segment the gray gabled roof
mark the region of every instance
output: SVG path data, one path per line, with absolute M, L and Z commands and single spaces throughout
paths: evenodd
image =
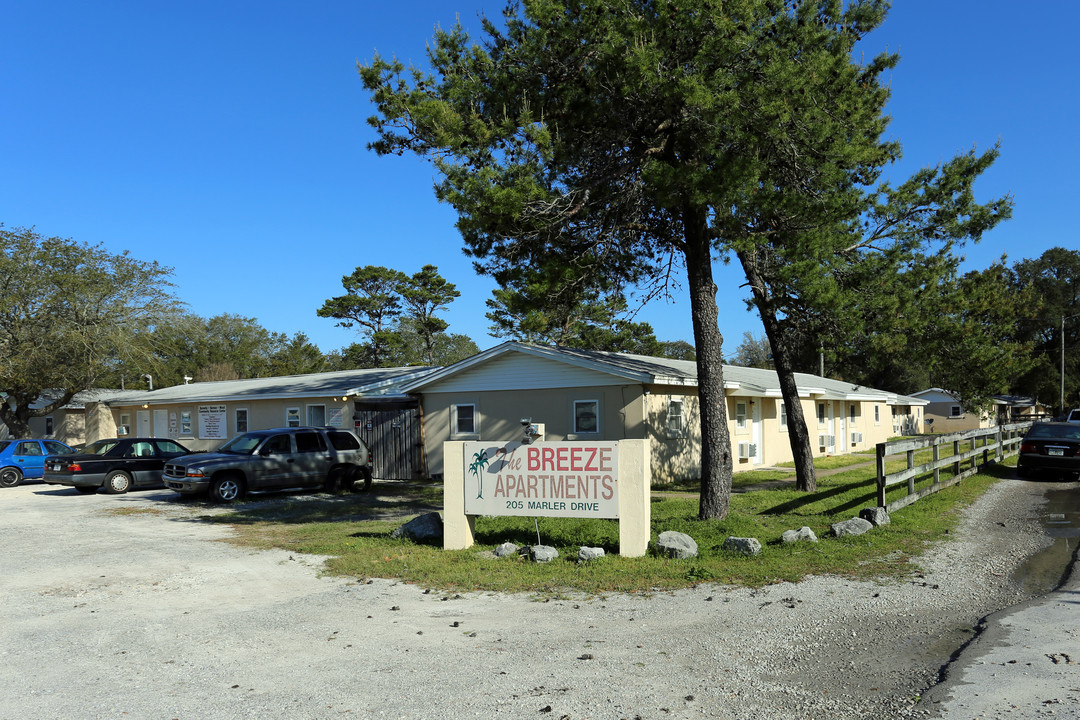
M 509 341 L 455 364 L 435 371 L 425 376 L 405 383 L 401 388 L 407 392 L 421 391 L 424 387 L 509 353 L 521 353 L 544 358 L 606 373 L 644 384 L 697 386 L 697 362 L 630 354 L 538 345 Z M 804 373 L 796 373 L 796 383 L 801 396 L 827 399 L 860 400 L 897 403 L 898 394 Z M 764 369 L 725 365 L 723 369 L 725 389 L 732 395 L 746 395 L 770 397 L 782 397 L 776 371 Z
M 260 399 L 287 399 L 308 397 L 359 396 L 374 396 L 383 397 L 401 395 L 400 384 L 430 373 L 437 368 L 417 367 L 378 368 L 239 380 L 203 382 L 172 386 L 150 391 L 132 391 L 120 398 L 109 400 L 110 404 L 175 404 L 195 402 L 217 402 Z

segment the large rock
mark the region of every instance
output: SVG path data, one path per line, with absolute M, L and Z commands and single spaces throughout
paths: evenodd
M 868 507 L 860 510 L 859 517 L 869 522 L 876 527 L 890 523 L 891 519 L 886 509 L 882 507 Z
M 723 544 L 723 549 L 745 555 L 750 555 L 755 556 L 761 553 L 761 544 L 756 538 L 728 537 Z
M 493 553 L 497 557 L 504 557 L 518 555 L 520 550 L 519 546 L 513 543 L 505 542 L 496 548 Z
M 809 542 L 818 542 L 818 538 L 811 528 L 804 526 L 798 530 L 791 530 L 785 531 L 782 535 L 782 542 L 787 543 L 804 541 Z
M 526 552 L 530 560 L 537 563 L 547 563 L 559 557 L 559 553 L 554 547 L 541 545 L 535 545 L 523 549 L 522 553 L 525 554 Z
M 873 525 L 868 521 L 859 517 L 855 517 L 848 520 L 832 524 L 831 528 L 835 537 L 841 537 L 849 535 L 860 535 L 872 529 Z
M 397 538 L 406 537 L 416 542 L 441 544 L 443 539 L 443 523 L 440 514 L 436 512 L 431 512 L 417 517 L 413 519 L 391 532 L 391 537 Z
M 596 560 L 605 556 L 605 552 L 603 548 L 582 546 L 579 550 L 578 558 L 579 562 L 587 562 L 591 560 Z
M 674 531 L 664 531 L 659 534 L 656 546 L 657 550 L 660 554 L 678 559 L 686 559 L 698 556 L 698 544 L 688 535 Z

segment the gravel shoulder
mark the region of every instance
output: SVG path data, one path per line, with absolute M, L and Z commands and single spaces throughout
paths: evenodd
M 1045 490 L 1064 485 L 1003 480 L 995 485 L 968 511 L 954 539 L 931 550 L 914 580 L 867 582 L 824 576 L 752 590 L 706 584 L 679 592 L 536 601 L 532 596 L 483 593 L 447 595 L 388 580 L 361 582 L 321 575 L 322 558 L 279 551 L 252 551 L 219 542 L 230 529 L 198 521 L 189 507 L 159 501 L 173 496 L 167 491 L 85 496 L 49 486 L 31 485 L 0 491 L 6 551 L 0 559 L 0 597 L 6 614 L 0 630 L 0 718 L 384 718 L 755 718 L 924 718 L 917 696 L 936 682 L 943 663 L 972 637 L 982 617 L 1028 599 L 1009 576 L 1024 559 L 1049 543 L 1038 518 Z

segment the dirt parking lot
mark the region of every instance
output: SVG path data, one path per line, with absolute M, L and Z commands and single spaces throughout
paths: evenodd
M 483 593 L 448 595 L 386 580 L 360 582 L 320 575 L 321 559 L 278 551 L 250 551 L 221 542 L 229 527 L 199 521 L 206 506 L 178 502 L 168 490 L 83 496 L 68 488 L 28 485 L 0 491 L 0 511 L 6 546 L 0 566 L 5 617 L 0 635 L 0 718 L 178 718 L 182 719 L 383 717 L 388 718 L 680 718 L 903 717 L 913 713 L 915 698 L 982 615 L 1018 599 L 1007 579 L 1010 569 L 1045 542 L 1037 522 L 1042 488 L 1004 480 L 982 499 L 960 534 L 980 537 L 979 542 L 958 541 L 928 561 L 923 580 L 883 585 L 826 578 L 749 590 L 704 585 L 677 593 L 550 600 Z

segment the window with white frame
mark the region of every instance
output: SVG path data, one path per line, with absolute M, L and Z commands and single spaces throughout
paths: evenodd
M 736 409 L 735 413 L 736 417 L 736 428 L 740 430 L 745 430 L 747 426 L 748 407 L 747 403 L 743 401 L 736 402 Z
M 786 407 L 785 402 L 781 401 L 778 403 L 779 407 L 779 419 L 781 429 L 786 429 L 788 425 L 788 420 Z
M 856 420 L 857 407 L 854 403 L 849 406 L 849 414 L 850 422 L 854 423 Z
M 682 398 L 670 398 L 668 403 L 667 414 L 667 430 L 669 437 L 683 437 L 685 434 L 685 425 L 684 406 Z
M 880 405 L 874 405 L 874 421 L 875 425 L 880 425 Z
M 817 420 L 819 425 L 824 425 L 826 422 L 826 407 L 825 403 L 818 403 L 817 408 Z
M 234 425 L 235 433 L 238 434 L 246 433 L 248 430 L 248 410 L 245 408 L 238 408 L 234 410 Z
M 180 414 L 180 437 L 192 437 L 192 415 L 190 411 L 182 411 Z
M 301 423 L 301 419 L 300 408 L 296 407 L 286 408 L 286 427 L 300 427 Z
M 951 417 L 962 417 L 962 407 L 959 405 L 952 405 L 950 411 Z
M 574 416 L 573 421 L 575 434 L 595 434 L 599 433 L 599 400 L 580 400 L 574 402 Z
M 120 413 L 118 426 L 117 430 L 119 435 L 131 435 L 131 413 Z
M 321 427 L 326 425 L 326 410 L 325 405 L 307 405 L 307 425 L 313 427 Z
M 476 409 L 474 404 L 459 404 L 451 406 L 451 436 L 478 435 L 477 424 Z

